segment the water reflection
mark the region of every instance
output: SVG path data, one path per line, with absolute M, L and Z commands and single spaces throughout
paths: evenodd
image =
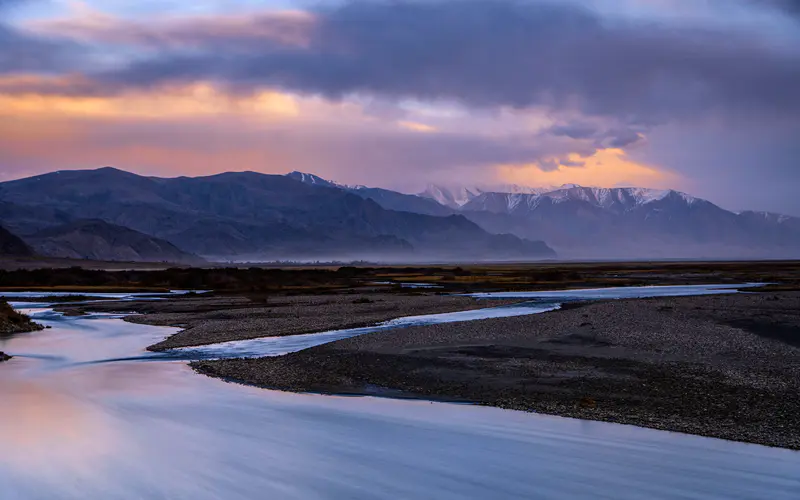
M 76 469 L 89 468 L 93 463 L 121 450 L 120 440 L 115 437 L 113 427 L 101 409 L 93 407 L 86 399 L 70 394 L 76 386 L 71 383 L 61 383 L 57 380 L 31 381 L 11 378 L 0 380 L 0 399 L 3 408 L 0 412 L 0 441 L 3 451 L 0 455 L 0 466 L 13 469 L 15 474 L 29 474 L 35 477 L 58 463 L 74 474 Z

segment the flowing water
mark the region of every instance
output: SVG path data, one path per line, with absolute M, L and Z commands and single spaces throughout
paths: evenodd
M 363 397 L 341 397 L 282 393 L 227 383 L 193 373 L 179 357 L 238 355 L 230 345 L 209 346 L 208 351 L 177 350 L 162 356 L 142 349 L 172 333 L 172 329 L 127 323 L 109 314 L 68 319 L 39 304 L 26 311 L 52 329 L 14 336 L 1 342 L 0 349 L 17 356 L 0 367 L 0 499 L 119 498 L 192 499 L 283 498 L 442 498 L 639 498 L 800 499 L 800 453 L 778 449 L 620 425 L 547 416 L 475 406 Z M 351 330 L 303 336 L 299 339 L 262 339 L 259 349 L 277 355 L 364 331 Z M 515 308 L 495 308 L 481 313 L 438 315 L 399 320 L 377 328 L 458 320 L 526 312 Z M 587 297 L 584 292 L 560 292 L 558 296 L 534 297 L 527 314 L 555 307 L 558 301 Z M 707 293 L 709 286 L 684 290 L 682 294 Z

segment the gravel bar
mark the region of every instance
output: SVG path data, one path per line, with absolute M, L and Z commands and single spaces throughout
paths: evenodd
M 498 407 L 635 425 L 800 450 L 800 292 L 769 293 L 607 301 L 536 315 L 416 327 L 369 334 L 274 358 L 238 359 L 196 362 L 191 365 L 201 373 L 269 388 L 300 392 L 401 395 L 408 397 L 465 401 Z
M 162 326 L 176 326 L 184 329 L 147 349 L 153 351 L 264 337 L 296 335 L 340 329 L 370 326 L 400 317 L 443 313 L 497 306 L 518 302 L 519 300 L 477 300 L 472 298 L 419 293 L 404 295 L 400 294 L 372 293 L 364 294 L 275 296 L 260 302 L 241 296 L 178 298 L 156 301 L 105 302 L 90 305 L 62 306 L 57 309 L 67 314 L 79 314 L 88 310 L 100 312 L 135 312 L 140 314 L 126 318 L 129 322 Z

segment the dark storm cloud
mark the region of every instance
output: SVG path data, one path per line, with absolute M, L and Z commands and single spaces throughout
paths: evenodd
M 556 125 L 545 130 L 542 135 L 550 135 L 558 137 L 566 137 L 577 140 L 592 140 L 597 149 L 614 148 L 623 148 L 640 141 L 642 137 L 639 132 L 630 128 L 621 126 L 609 129 L 601 129 L 595 124 L 578 121 L 576 122 Z
M 636 132 L 629 129 L 622 129 L 620 130 L 615 130 L 607 132 L 607 138 L 602 144 L 603 146 L 613 148 L 624 148 L 633 144 L 639 141 L 642 137 Z
M 242 90 L 267 85 L 334 98 L 358 92 L 393 98 L 447 99 L 473 106 L 544 106 L 618 118 L 630 123 L 650 123 L 720 111 L 744 114 L 800 114 L 800 51 L 774 48 L 751 34 L 605 20 L 589 10 L 567 3 L 467 0 L 423 2 L 356 2 L 317 12 L 317 20 L 305 46 L 277 46 L 273 43 L 247 45 L 248 50 L 212 50 L 214 34 L 206 34 L 205 48 L 189 53 L 166 49 L 157 56 L 131 65 L 121 71 L 103 76 L 108 85 L 155 85 L 166 82 L 212 79 Z
M 654 163 L 691 179 L 692 185 L 685 187 L 694 195 L 712 200 L 726 208 L 734 210 L 764 210 L 800 216 L 800 199 L 797 195 L 797 188 L 800 184 L 800 141 L 800 120 L 786 119 L 765 127 L 759 123 L 745 120 L 734 123 L 726 122 L 724 128 L 717 123 L 677 124 L 653 130 L 643 146 L 629 152 L 632 160 Z
M 557 125 L 549 129 L 549 133 L 556 136 L 565 136 L 574 139 L 587 139 L 594 138 L 599 132 L 597 125 L 577 122 L 579 123 L 573 123 L 562 125 Z
M 67 69 L 71 66 L 66 57 L 66 53 L 63 46 L 47 40 L 29 36 L 5 25 L 0 22 L 0 73 L 14 72 L 43 71 Z

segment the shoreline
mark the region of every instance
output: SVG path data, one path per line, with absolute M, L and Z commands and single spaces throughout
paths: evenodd
M 503 306 L 526 301 L 519 299 L 481 299 L 424 293 L 402 294 L 400 293 L 367 293 L 327 295 L 306 295 L 271 297 L 265 303 L 242 296 L 178 297 L 157 301 L 100 302 L 89 304 L 59 304 L 55 310 L 66 315 L 79 315 L 86 312 L 134 312 L 123 319 L 128 322 L 156 326 L 178 327 L 182 330 L 145 349 L 158 352 L 174 348 L 200 346 L 224 342 L 260 338 L 311 334 L 334 330 L 376 326 L 384 322 L 403 317 L 464 311 Z
M 633 416 L 619 415 L 613 417 L 601 416 L 588 412 L 573 411 L 568 409 L 562 412 L 554 411 L 550 409 L 539 410 L 526 407 L 506 406 L 488 403 L 461 398 L 400 391 L 395 389 L 380 387 L 368 390 L 358 391 L 344 389 L 338 390 L 297 391 L 271 386 L 261 385 L 243 380 L 217 375 L 215 370 L 209 370 L 204 366 L 199 365 L 205 361 L 189 362 L 189 366 L 196 374 L 218 379 L 226 383 L 252 387 L 264 390 L 306 395 L 330 397 L 357 398 L 369 397 L 383 399 L 415 401 L 450 404 L 476 406 L 528 413 L 544 416 L 558 417 L 583 421 L 601 422 L 701 437 L 786 450 L 800 453 L 800 444 L 787 446 L 766 441 L 735 438 L 718 433 L 699 430 L 690 425 L 683 428 L 651 421 L 643 421 Z
M 535 315 L 405 328 L 347 339 L 274 358 L 230 359 L 191 362 L 190 366 L 200 374 L 277 390 L 324 394 L 369 395 L 386 390 L 387 397 L 456 401 L 560 416 L 617 423 L 800 450 L 800 404 L 796 397 L 800 387 L 800 293 L 785 292 L 769 294 L 745 294 L 607 301 Z

